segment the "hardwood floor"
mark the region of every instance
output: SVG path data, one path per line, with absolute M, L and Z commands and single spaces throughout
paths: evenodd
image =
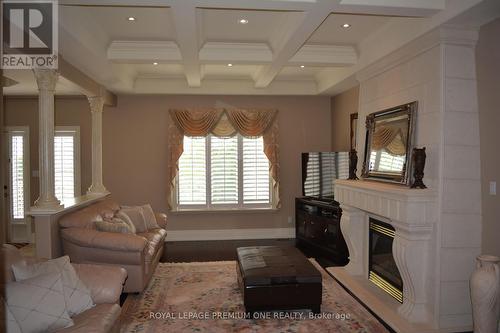
M 171 242 L 166 242 L 164 253 L 159 262 L 200 262 L 213 261 L 236 260 L 236 248 L 248 246 L 270 246 L 274 245 L 289 246 L 295 246 L 295 239 L 275 239 L 261 240 L 235 240 L 213 241 L 193 241 Z

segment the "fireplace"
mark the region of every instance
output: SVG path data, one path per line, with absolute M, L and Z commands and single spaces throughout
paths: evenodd
M 403 282 L 401 276 L 394 259 L 392 250 L 395 233 L 395 229 L 391 225 L 370 217 L 369 220 L 369 255 L 368 259 L 369 267 L 369 280 L 400 302 L 403 303 Z

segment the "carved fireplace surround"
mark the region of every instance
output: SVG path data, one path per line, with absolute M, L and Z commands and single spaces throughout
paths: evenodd
M 363 181 L 337 180 L 335 187 L 335 199 L 340 202 L 342 210 L 341 229 L 349 249 L 349 264 L 344 267 L 327 268 L 335 277 L 359 299 L 397 332 L 434 332 L 432 279 L 433 273 L 433 230 L 435 230 L 437 196 L 435 190 L 417 190 L 391 184 Z M 369 219 L 370 215 L 390 224 L 395 228 L 395 236 L 393 244 L 393 255 L 403 281 L 403 304 L 400 303 L 368 281 L 368 251 Z

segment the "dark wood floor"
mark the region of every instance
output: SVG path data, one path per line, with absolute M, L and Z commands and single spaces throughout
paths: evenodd
M 255 239 L 253 240 L 244 240 L 190 241 L 166 242 L 164 252 L 160 262 L 198 262 L 215 261 L 236 260 L 236 248 L 248 246 L 295 246 L 295 239 Z M 323 267 L 335 266 L 334 263 L 326 258 L 315 257 L 316 261 Z M 299 249 L 308 257 L 314 257 L 313 253 L 306 248 L 300 247 Z
M 200 262 L 213 261 L 236 260 L 236 248 L 248 246 L 272 246 L 276 245 L 287 246 L 295 246 L 295 239 L 277 239 L 261 240 L 240 240 L 208 241 L 192 241 L 170 242 L 166 242 L 164 253 L 160 261 L 163 262 Z

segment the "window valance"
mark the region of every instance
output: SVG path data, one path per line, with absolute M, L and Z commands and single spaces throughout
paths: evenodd
M 251 137 L 262 136 L 264 143 L 264 152 L 270 163 L 270 174 L 272 178 L 273 198 L 273 207 L 280 208 L 279 191 L 279 168 L 278 137 L 277 110 L 249 109 L 239 109 L 207 108 L 205 109 L 173 109 L 169 111 L 172 121 L 169 127 L 169 149 L 170 153 L 169 178 L 170 189 L 169 202 L 170 208 L 175 207 L 175 181 L 178 171 L 178 162 L 183 152 L 183 136 L 206 136 L 210 134 L 217 136 L 232 136 L 238 134 L 247 137 Z

